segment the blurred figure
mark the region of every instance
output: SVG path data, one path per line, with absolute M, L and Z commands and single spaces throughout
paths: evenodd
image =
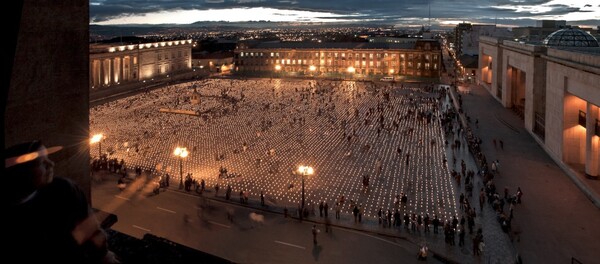
M 77 185 L 68 179 L 53 176 L 54 163 L 47 156 L 58 151 L 63 147 L 55 147 L 47 148 L 39 141 L 32 141 L 13 146 L 5 150 L 5 165 L 4 182 L 8 188 L 3 192 L 5 205 L 6 232 L 8 236 L 5 258 L 16 260 L 21 263 L 119 263 L 114 254 L 107 249 L 107 238 L 91 209 L 84 193 Z

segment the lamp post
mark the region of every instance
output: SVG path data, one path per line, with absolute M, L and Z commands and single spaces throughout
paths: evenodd
M 309 166 L 305 166 L 301 165 L 298 170 L 302 175 L 302 199 L 301 206 L 300 219 L 304 218 L 303 217 L 304 210 L 305 206 L 305 186 L 304 182 L 305 180 L 305 176 L 310 175 L 312 175 L 314 172 L 313 168 Z
M 102 151 L 101 146 L 101 141 L 104 137 L 103 134 L 100 133 L 98 134 L 93 135 L 91 139 L 90 138 L 90 143 L 93 144 L 98 143 L 99 153 L 98 159 L 99 158 L 100 160 Z
M 174 155 L 178 157 L 179 157 L 180 176 L 180 180 L 179 189 L 183 189 L 183 176 L 182 163 L 184 158 L 188 156 L 189 153 L 186 148 L 179 147 L 176 147 L 175 151 L 174 149 Z
M 351 78 L 354 76 L 351 76 L 355 73 L 356 69 L 354 67 L 350 66 L 347 69 L 347 71 L 350 79 Z
M 311 77 L 314 77 L 315 74 L 314 74 L 316 70 L 316 66 L 312 65 L 309 66 L 309 71 L 311 75 Z

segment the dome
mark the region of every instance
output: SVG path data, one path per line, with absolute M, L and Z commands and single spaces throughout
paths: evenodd
M 565 28 L 556 31 L 552 33 L 544 39 L 543 44 L 549 46 L 575 47 L 599 47 L 598 40 L 594 37 L 588 33 L 580 29 L 574 28 Z

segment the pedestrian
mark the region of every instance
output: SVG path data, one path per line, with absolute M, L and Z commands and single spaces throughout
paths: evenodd
M 265 192 L 261 191 L 260 196 L 261 202 L 261 206 L 265 206 L 265 202 L 264 193 Z
M 500 139 L 499 142 L 501 150 L 503 150 L 503 140 Z
M 325 200 L 324 205 L 324 214 L 325 218 L 328 218 L 328 211 L 329 207 L 327 202 Z
M 521 204 L 521 200 L 522 202 L 521 198 L 523 194 L 523 193 L 520 188 L 519 186 L 516 194 L 517 198 L 517 203 L 520 204 Z
M 315 246 L 317 243 L 317 234 L 321 231 L 317 229 L 315 224 L 314 226 L 313 224 L 312 230 L 313 238 L 313 242 Z
M 324 204 L 322 200 L 319 204 L 319 216 L 322 217 L 323 217 L 323 214 Z
M 378 222 L 380 226 L 382 223 L 382 217 L 383 211 L 382 213 L 382 209 L 380 206 L 380 210 L 379 208 L 377 215 L 378 215 Z
M 218 195 L 219 189 L 220 188 L 218 182 L 215 186 L 215 197 Z
M 338 202 L 336 202 L 335 209 L 335 217 L 336 219 L 340 219 L 340 203 Z

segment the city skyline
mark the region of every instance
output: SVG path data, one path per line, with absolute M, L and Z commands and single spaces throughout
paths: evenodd
M 287 22 L 346 23 L 378 23 L 406 27 L 433 26 L 452 27 L 461 22 L 484 24 L 495 24 L 506 27 L 527 26 L 535 26 L 535 20 L 566 20 L 568 24 L 583 26 L 598 26 L 600 21 L 600 5 L 589 0 L 572 0 L 567 3 L 556 0 L 484 0 L 480 1 L 468 0 L 432 0 L 428 1 L 414 0 L 394 1 L 390 0 L 364 1 L 329 1 L 297 0 L 250 0 L 160 1 L 160 0 L 137 2 L 118 0 L 90 0 L 90 24 L 103 25 L 158 24 L 188 24 L 200 21 L 218 21 L 233 22 L 256 21 Z

